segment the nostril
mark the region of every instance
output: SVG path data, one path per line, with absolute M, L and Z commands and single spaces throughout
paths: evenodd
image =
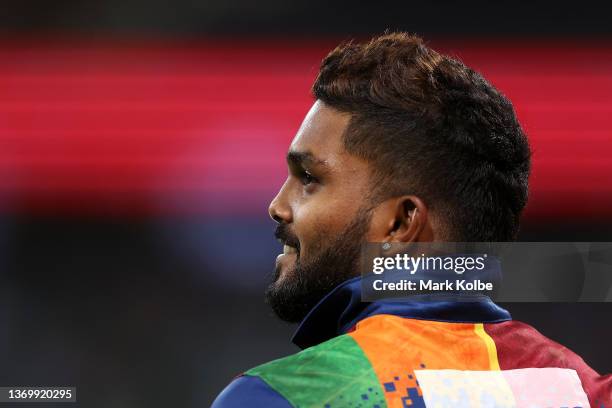
M 276 198 L 270 205 L 268 209 L 269 214 L 272 219 L 277 223 L 290 222 L 290 209 L 284 205 L 280 205 L 279 201 Z
M 270 206 L 269 210 L 269 214 L 272 219 L 277 223 L 281 223 L 283 220 L 281 216 L 279 215 L 274 206 Z
M 276 196 L 271 202 L 268 208 L 268 212 L 270 216 L 275 222 L 280 223 L 290 223 L 292 216 L 292 211 L 291 206 L 287 200 L 286 193 L 283 187 Z

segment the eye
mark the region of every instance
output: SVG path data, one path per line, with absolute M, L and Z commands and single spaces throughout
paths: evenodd
M 317 179 L 309 172 L 305 170 L 300 174 L 300 179 L 303 185 L 308 185 L 317 182 Z

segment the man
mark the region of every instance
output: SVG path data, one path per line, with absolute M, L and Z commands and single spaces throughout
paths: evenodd
M 283 253 L 277 257 L 275 278 L 267 292 L 268 301 L 280 319 L 301 323 L 293 339 L 304 351 L 252 369 L 235 379 L 218 397 L 213 407 L 312 407 L 537 406 L 573 406 L 612 407 L 612 376 L 600 376 L 569 350 L 549 340 L 527 325 L 511 320 L 509 313 L 487 299 L 470 302 L 384 300 L 366 303 L 361 301 L 358 261 L 363 242 L 410 243 L 436 241 L 462 242 L 515 240 L 520 214 L 526 203 L 530 155 L 528 142 L 515 116 L 511 103 L 485 80 L 462 63 L 431 50 L 419 38 L 402 33 L 382 35 L 365 44 L 349 43 L 338 47 L 324 59 L 313 87 L 315 102 L 291 144 L 287 157 L 289 176 L 268 209 L 277 226 L 276 236 L 284 245 Z

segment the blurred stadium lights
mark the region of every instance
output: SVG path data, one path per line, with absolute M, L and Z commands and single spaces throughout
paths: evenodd
M 0 44 L 0 193 L 13 199 L 2 203 L 8 211 L 22 211 L 97 214 L 144 214 L 265 215 L 267 204 L 285 177 L 284 153 L 311 101 L 309 90 L 319 60 L 329 48 L 322 44 L 253 43 L 240 45 L 203 43 L 186 46 L 176 45 L 93 43 L 50 44 L 14 42 Z M 442 43 L 438 46 L 475 67 L 511 98 L 534 149 L 533 166 L 527 221 L 561 218 L 593 221 L 612 218 L 612 162 L 609 158 L 612 151 L 612 49 L 607 43 L 585 47 L 578 44 L 547 42 L 475 42 Z

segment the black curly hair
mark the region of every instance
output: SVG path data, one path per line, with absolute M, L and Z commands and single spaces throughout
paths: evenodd
M 511 102 L 479 74 L 455 59 L 440 54 L 425 45 L 419 37 L 403 33 L 390 33 L 375 38 L 363 45 L 351 42 L 340 45 L 324 58 L 312 89 L 313 96 L 338 111 L 351 113 L 351 120 L 343 137 L 346 150 L 373 163 L 375 171 L 371 200 L 377 202 L 403 194 L 417 195 L 443 219 L 446 240 L 460 242 L 514 241 L 518 232 L 520 215 L 527 202 L 530 164 L 530 150 L 527 138 L 518 122 Z

